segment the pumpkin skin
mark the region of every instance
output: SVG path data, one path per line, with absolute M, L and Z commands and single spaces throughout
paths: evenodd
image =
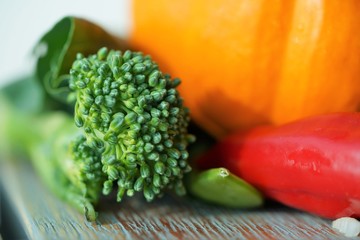
M 151 1 L 133 0 L 132 5 L 133 24 L 130 40 L 135 47 L 153 56 L 163 70 L 183 79 L 179 90 L 191 112 L 193 120 L 213 135 L 220 138 L 232 132 L 267 123 L 280 124 L 311 115 L 343 111 L 358 111 L 360 96 L 360 0 L 279 0 L 275 1 L 259 0 L 171 0 L 163 0 Z

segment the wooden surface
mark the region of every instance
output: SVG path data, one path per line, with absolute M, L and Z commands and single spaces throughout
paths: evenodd
M 207 205 L 190 198 L 176 198 L 168 195 L 161 199 L 152 203 L 147 203 L 139 196 L 119 204 L 106 198 L 99 208 L 99 218 L 97 223 L 89 223 L 79 214 L 52 195 L 39 181 L 28 164 L 17 162 L 8 163 L 0 161 L 0 182 L 2 186 L 2 194 L 8 200 L 5 208 L 13 211 L 12 215 L 17 217 L 19 223 L 14 227 L 16 232 L 23 232 L 23 236 L 32 239 L 125 239 L 287 239 L 348 239 L 334 231 L 331 227 L 331 221 L 326 220 L 280 206 L 273 206 L 252 211 L 234 210 Z

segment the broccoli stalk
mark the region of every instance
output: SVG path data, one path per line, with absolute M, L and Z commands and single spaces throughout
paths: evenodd
M 69 203 L 79 211 L 84 213 L 86 217 L 89 221 L 95 221 L 97 214 L 93 206 L 98 203 L 104 175 L 101 170 L 100 154 L 86 145 L 84 136 L 74 125 L 72 118 L 62 113 L 52 113 L 34 119 L 35 130 L 37 131 L 37 139 L 27 146 L 29 155 L 36 171 L 46 185 L 61 198 Z
M 105 176 L 101 169 L 100 154 L 87 146 L 82 131 L 76 127 L 72 117 L 62 112 L 46 112 L 38 114 L 22 108 L 26 106 L 14 104 L 14 96 L 9 96 L 8 92 L 9 88 L 1 89 L 0 96 L 0 107 L 1 111 L 0 120 L 0 162 L 9 159 L 16 157 L 26 157 L 30 159 L 33 166 L 43 183 L 61 198 L 80 211 L 84 213 L 87 219 L 92 221 L 96 219 L 97 214 L 94 209 L 94 205 L 98 202 L 102 186 Z M 21 97 L 28 102 L 34 96 L 34 92 L 29 91 L 28 87 L 34 87 L 35 83 L 32 78 L 31 80 L 21 81 L 14 84 L 22 94 Z M 35 94 L 39 94 L 38 90 Z
M 59 112 L 35 114 L 24 111 L 13 103 L 12 99 L 4 95 L 8 89 L 4 89 L 0 94 L 0 107 L 1 111 L 0 120 L 0 149 L 1 161 L 15 157 L 21 157 L 26 156 L 31 160 L 32 164 L 43 183 L 62 199 L 69 203 L 74 207 L 85 214 L 86 218 L 91 221 L 95 220 L 97 215 L 94 209 L 94 205 L 98 202 L 101 189 L 104 179 L 104 174 L 101 170 L 100 155 L 92 149 L 86 146 L 82 133 L 74 124 L 73 118 L 65 113 Z M 16 86 L 23 89 L 29 86 L 28 82 L 16 82 Z M 33 93 L 22 90 L 23 96 L 33 97 Z M 88 169 L 90 165 L 92 169 Z
M 63 113 L 51 113 L 33 116 L 21 124 L 34 134 L 33 141 L 26 141 L 28 137 L 24 128 L 24 139 L 20 139 L 24 144 L 38 173 L 53 191 L 85 214 L 88 220 L 95 220 L 97 215 L 93 207 L 98 201 L 101 194 L 109 194 L 117 185 L 117 201 L 121 201 L 125 195 L 132 196 L 137 192 L 142 192 L 146 200 L 150 201 L 159 196 L 167 189 L 172 189 L 179 195 L 185 194 L 183 175 L 191 170 L 187 160 L 188 156 L 187 145 L 194 141 L 194 135 L 188 134 L 189 110 L 183 106 L 183 102 L 176 88 L 180 83 L 180 79 L 171 79 L 169 75 L 163 74 L 149 56 L 145 56 L 141 53 L 128 51 L 122 52 L 102 48 L 96 54 L 86 57 L 79 53 L 70 71 L 69 87 L 72 91 L 68 98 L 75 106 L 74 119 Z

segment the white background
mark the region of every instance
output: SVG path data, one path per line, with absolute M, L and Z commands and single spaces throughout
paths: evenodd
M 130 22 L 131 17 L 130 8 L 131 0 L 103 0 L 99 1 L 83 0 L 0 0 L 0 87 L 15 78 L 31 72 L 34 66 L 30 58 L 32 48 L 43 34 L 48 30 L 59 20 L 64 16 L 71 15 L 85 18 L 95 22 L 116 35 L 126 37 L 129 31 L 131 23 Z

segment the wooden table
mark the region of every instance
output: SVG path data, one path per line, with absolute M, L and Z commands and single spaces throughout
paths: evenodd
M 322 219 L 308 214 L 277 205 L 251 211 L 227 209 L 208 205 L 191 198 L 178 198 L 168 195 L 152 203 L 147 203 L 140 197 L 129 199 L 120 204 L 110 199 L 105 199 L 99 208 L 99 218 L 97 223 L 87 222 L 82 215 L 78 213 L 52 195 L 39 181 L 29 165 L 23 162 L 0 162 L 0 177 L 3 211 L 3 215 L 7 215 L 2 222 L 2 227 L 8 237 L 22 239 L 64 239 L 68 240 L 79 239 L 228 239 L 348 239 L 339 234 L 331 228 L 331 221 Z M 7 237 L 3 234 L 3 240 Z

